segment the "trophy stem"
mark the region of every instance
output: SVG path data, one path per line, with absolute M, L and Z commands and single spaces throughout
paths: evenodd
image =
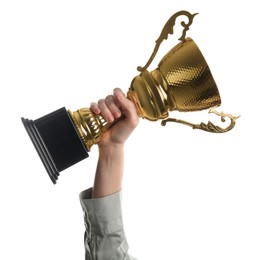
M 101 115 L 97 115 L 92 112 L 90 108 L 83 108 L 73 112 L 69 111 L 69 113 L 73 121 L 79 135 L 81 139 L 85 145 L 88 151 L 90 151 L 90 150 L 93 145 L 98 143 L 102 138 L 104 132 L 113 125 L 120 120 L 123 116 L 114 121 L 110 123 L 105 120 Z

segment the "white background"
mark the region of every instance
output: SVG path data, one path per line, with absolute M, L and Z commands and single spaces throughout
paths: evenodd
M 0 237 L 0 259 L 54 260 L 84 259 L 83 235 L 84 229 L 82 214 L 78 198 L 79 191 L 92 186 L 97 157 L 97 147 L 93 147 L 89 158 L 62 172 L 57 184 L 52 184 L 22 125 L 20 118 L 36 119 L 63 106 L 72 110 L 84 107 L 111 93 L 115 86 L 127 91 L 133 77 L 137 75 L 136 67 L 146 63 L 163 26 L 172 14 L 181 10 L 198 13 L 187 35 L 193 38 L 205 56 L 220 91 L 222 102 L 220 110 L 241 116 L 233 130 L 225 134 L 212 134 L 174 124 L 161 127 L 159 122 L 151 122 L 141 119 L 138 127 L 126 145 L 126 163 L 123 192 L 123 210 L 125 227 L 131 254 L 141 260 L 175 259 L 179 260 L 196 259 L 246 259 L 261 260 L 261 216 L 260 115 L 259 111 L 260 91 L 260 23 L 258 1 L 223 1 L 134 0 L 128 1 L 112 0 L 108 1 L 30 0 L 3 0 L 0 4 L 0 58 L 1 114 Z M 155 68 L 163 54 L 176 44 L 179 35 L 175 35 L 164 41 L 151 69 Z M 173 111 L 172 117 L 184 118 L 192 116 Z M 211 116 L 207 114 L 205 121 Z

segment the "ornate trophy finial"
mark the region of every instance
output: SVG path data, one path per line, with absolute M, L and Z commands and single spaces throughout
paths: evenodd
M 194 129 L 198 129 L 214 133 L 223 133 L 229 131 L 235 126 L 235 122 L 238 117 L 213 110 L 213 108 L 220 106 L 221 100 L 219 92 L 210 70 L 203 56 L 195 42 L 189 37 L 186 38 L 186 33 L 191 25 L 196 14 L 191 14 L 186 11 L 181 11 L 176 13 L 168 20 L 156 42 L 154 50 L 145 66 L 136 68 L 142 73 L 133 79 L 127 92 L 127 96 L 135 105 L 139 117 L 153 121 L 162 120 L 161 124 L 165 126 L 167 122 L 175 122 L 190 126 Z M 102 138 L 104 132 L 114 123 L 109 123 L 100 115 L 96 115 L 88 108 L 83 108 L 73 112 L 67 110 L 63 107 L 34 121 L 22 118 L 23 123 L 31 140 L 35 147 L 53 183 L 56 183 L 60 172 L 78 162 L 88 157 L 88 153 L 93 145 L 98 143 Z M 207 123 L 193 124 L 183 120 L 169 118 L 169 111 L 175 111 L 188 112 L 204 110 L 210 108 L 209 112 L 217 115 L 221 117 L 221 121 L 224 122 L 227 116 L 230 120 L 230 125 L 224 129 L 209 122 Z M 173 34 L 173 28 L 178 17 L 183 15 L 188 18 L 188 24 L 183 21 L 180 23 L 184 27 L 179 43 L 170 50 L 160 61 L 157 68 L 150 72 L 147 69 L 153 60 L 163 40 L 168 38 L 168 34 Z

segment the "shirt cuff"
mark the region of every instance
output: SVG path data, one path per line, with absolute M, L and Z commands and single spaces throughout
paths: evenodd
M 82 208 L 84 212 L 85 223 L 87 228 L 89 232 L 94 233 L 98 235 L 102 235 L 103 236 L 123 229 L 122 216 L 121 202 L 122 198 L 121 191 L 112 194 L 105 197 L 91 199 L 92 192 L 92 188 L 84 191 L 80 193 L 80 201 Z

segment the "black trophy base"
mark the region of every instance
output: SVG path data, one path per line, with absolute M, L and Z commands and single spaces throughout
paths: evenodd
M 59 109 L 36 120 L 32 120 L 21 118 L 23 124 L 39 156 L 53 184 L 55 184 L 58 179 L 60 172 L 84 159 L 88 157 L 88 153 L 86 148 L 76 130 L 72 120 L 67 110 L 64 108 Z

